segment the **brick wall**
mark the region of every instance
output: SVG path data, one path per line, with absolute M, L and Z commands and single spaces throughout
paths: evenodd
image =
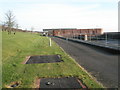
M 54 37 L 55 36 L 60 36 L 69 37 L 74 36 L 83 35 L 87 34 L 89 36 L 90 35 L 94 36 L 97 35 L 101 35 L 102 33 L 102 29 L 97 29 L 99 28 L 95 29 L 73 29 L 67 30 L 69 29 L 65 30 L 66 29 L 62 30 L 63 29 L 59 30 L 61 29 L 56 30 L 58 29 L 52 31 Z

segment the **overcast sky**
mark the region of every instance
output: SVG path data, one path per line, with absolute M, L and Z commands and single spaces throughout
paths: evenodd
M 34 27 L 35 29 L 40 31 L 45 28 L 79 28 L 77 29 L 86 28 L 103 28 L 103 31 L 106 32 L 113 32 L 118 31 L 118 0 L 0 0 L 0 12 L 1 10 L 0 17 L 0 21 L 4 21 L 4 13 L 5 13 L 9 10 L 13 11 L 13 12 L 20 27 L 20 28 L 25 29 L 31 29 L 31 27 Z

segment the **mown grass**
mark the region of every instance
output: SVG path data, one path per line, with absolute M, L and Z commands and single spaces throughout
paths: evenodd
M 2 72 L 3 73 L 2 78 L 3 88 L 5 88 L 9 86 L 12 82 L 20 82 L 20 85 L 16 88 L 35 88 L 35 81 L 37 78 L 48 77 L 60 77 L 71 76 L 75 76 L 83 80 L 84 83 L 90 88 L 101 88 L 103 87 L 94 80 L 76 64 L 76 62 L 63 51 L 56 43 L 52 41 L 52 45 L 50 48 L 49 43 L 49 38 L 40 36 L 37 34 L 25 33 L 21 32 L 17 32 L 16 35 L 9 35 L 5 32 L 3 32 L 2 35 L 2 63 L 3 67 Z M 33 64 L 22 64 L 23 60 L 24 61 L 27 56 L 36 55 L 55 55 L 53 54 L 57 54 L 61 55 L 64 62 L 56 63 L 51 63 Z
M 0 27 L 0 90 L 2 87 L 2 31 Z

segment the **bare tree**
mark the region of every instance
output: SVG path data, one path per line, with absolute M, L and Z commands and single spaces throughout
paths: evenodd
M 18 29 L 19 25 L 17 24 L 15 24 L 14 35 L 16 34 L 16 30 Z
M 5 13 L 6 20 L 5 23 L 8 28 L 7 31 L 8 29 L 8 34 L 11 34 L 12 29 L 15 24 L 16 24 L 15 20 L 15 16 L 14 16 L 12 11 L 9 10 L 7 13 Z
M 17 30 L 19 26 L 19 25 L 17 23 L 15 26 Z

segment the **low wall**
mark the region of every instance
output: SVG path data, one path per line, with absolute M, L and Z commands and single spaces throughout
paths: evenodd
M 77 43 L 83 44 L 90 47 L 100 49 L 98 50 L 106 51 L 113 54 L 120 54 L 120 49 L 118 48 L 114 48 L 106 46 L 100 45 L 95 44 L 87 42 L 88 41 L 78 40 L 67 38 L 56 36 L 54 37 L 61 38 L 62 39 L 71 41 Z

